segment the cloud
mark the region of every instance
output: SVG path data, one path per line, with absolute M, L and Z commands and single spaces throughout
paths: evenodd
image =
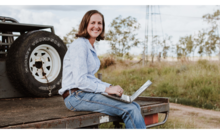
M 53 11 L 51 10 L 58 11 L 83 11 L 89 9 L 97 9 L 97 10 L 101 8 L 101 6 L 85 5 L 17 5 L 15 6 L 8 6 L 8 7 L 21 10 L 21 9 L 34 10 L 40 11 L 41 10 L 45 10 L 50 11 L 48 10 Z

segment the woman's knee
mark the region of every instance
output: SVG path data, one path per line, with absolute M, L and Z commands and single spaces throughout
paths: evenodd
M 139 104 L 135 102 L 132 102 L 132 104 L 133 104 L 139 109 L 141 109 Z
M 132 103 L 127 107 L 127 112 L 129 112 L 131 114 L 135 114 L 140 113 L 140 107 Z

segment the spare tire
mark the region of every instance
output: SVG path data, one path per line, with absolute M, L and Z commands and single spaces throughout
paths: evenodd
M 51 90 L 52 95 L 57 94 L 59 89 L 61 88 L 62 70 L 63 59 L 65 54 L 67 50 L 66 46 L 60 38 L 54 34 L 46 31 L 31 31 L 33 32 L 26 33 L 20 36 L 11 46 L 8 52 L 6 63 L 6 68 L 7 74 L 11 83 L 14 87 L 16 89 L 27 95 L 39 97 L 48 97 L 49 93 L 49 90 Z

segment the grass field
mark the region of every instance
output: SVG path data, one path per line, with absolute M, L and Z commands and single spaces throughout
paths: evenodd
M 114 85 L 120 85 L 124 89 L 124 93 L 128 95 L 132 95 L 140 86 L 148 80 L 151 80 L 153 83 L 148 90 L 144 92 L 141 96 L 150 96 L 169 97 L 171 102 L 173 102 L 192 106 L 197 107 L 209 109 L 220 110 L 220 76 L 219 78 L 220 70 L 220 64 L 217 62 L 210 62 L 206 60 L 200 60 L 195 62 L 165 62 L 149 63 L 144 67 L 140 64 L 118 62 L 106 68 L 100 69 L 98 73 L 102 73 L 102 80 L 106 82 L 110 83 Z
M 145 66 L 142 66 L 141 63 L 137 64 L 130 62 L 124 62 L 120 60 L 116 60 L 112 61 L 108 61 L 108 63 L 113 63 L 109 65 L 105 64 L 97 73 L 102 73 L 102 80 L 109 83 L 113 85 L 120 85 L 124 89 L 124 93 L 128 95 L 132 95 L 140 86 L 148 80 L 151 80 L 153 83 L 148 90 L 141 94 L 141 96 L 150 96 L 165 97 L 169 97 L 170 102 L 178 103 L 191 106 L 208 109 L 211 109 L 219 111 L 220 109 L 220 76 L 219 78 L 220 70 L 220 64 L 216 61 L 200 60 L 196 61 L 180 62 L 163 62 L 149 63 Z M 176 118 L 169 117 L 168 121 L 163 125 L 154 128 L 152 129 L 170 128 L 168 129 L 183 128 L 185 129 L 190 128 L 195 128 L 193 122 L 188 121 L 187 123 L 180 120 Z M 100 128 L 114 128 L 114 125 L 111 123 L 101 124 Z M 162 115 L 159 115 L 159 119 L 162 120 Z M 125 128 L 124 123 L 122 128 Z M 101 64 L 105 63 L 103 60 Z

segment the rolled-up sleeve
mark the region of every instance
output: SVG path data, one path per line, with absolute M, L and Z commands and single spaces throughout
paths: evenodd
M 88 55 L 89 49 L 85 46 L 88 45 L 81 42 L 77 42 L 71 46 L 69 52 L 71 66 L 73 78 L 73 80 L 75 84 L 75 86 L 82 90 L 88 91 L 90 92 L 101 93 L 105 92 L 106 87 L 109 87 L 108 84 L 105 84 L 101 82 L 95 81 L 89 78 L 88 75 Z
M 107 87 L 109 87 L 111 84 L 104 82 L 100 80 L 99 79 L 99 83 L 103 84 Z

